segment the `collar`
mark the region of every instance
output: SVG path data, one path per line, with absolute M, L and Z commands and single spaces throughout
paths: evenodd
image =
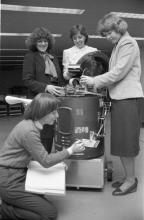
M 54 59 L 54 56 L 46 52 L 47 53 L 39 53 L 40 55 L 44 57 L 47 56 L 52 60 Z
M 79 51 L 80 50 L 86 50 L 84 49 L 88 46 L 86 45 L 85 45 L 81 48 L 80 48 L 75 45 L 74 44 L 74 48 Z
M 43 128 L 43 127 L 39 121 L 34 121 L 34 125 L 35 125 L 37 129 L 42 130 Z
M 127 31 L 125 34 L 121 36 L 121 37 L 117 43 L 116 45 L 120 43 L 125 39 L 130 37 L 130 35 Z

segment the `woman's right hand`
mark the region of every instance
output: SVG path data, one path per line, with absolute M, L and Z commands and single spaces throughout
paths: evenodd
M 94 86 L 94 78 L 89 76 L 82 75 L 80 78 L 80 84 L 82 84 L 86 85 L 86 84 L 90 86 Z
M 69 150 L 71 151 L 71 154 L 75 153 L 82 152 L 85 150 L 85 147 L 82 141 L 78 140 L 72 144 L 70 148 L 69 146 Z
M 51 85 L 47 85 L 45 89 L 45 92 L 48 92 L 53 95 L 60 96 L 64 96 L 64 89 L 62 87 Z

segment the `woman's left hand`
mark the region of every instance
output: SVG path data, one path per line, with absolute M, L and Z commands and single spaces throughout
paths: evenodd
M 92 86 L 94 85 L 94 81 L 93 77 L 89 77 L 89 76 L 82 75 L 80 79 L 80 84 L 86 84 Z

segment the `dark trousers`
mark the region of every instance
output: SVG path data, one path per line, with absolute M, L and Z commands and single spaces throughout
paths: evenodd
M 42 195 L 30 193 L 25 191 L 24 187 L 25 181 L 25 173 L 26 171 L 19 169 L 13 169 L 0 167 L 0 177 L 1 175 L 0 184 L 0 194 L 2 201 L 1 211 L 3 220 L 4 219 L 21 220 L 56 220 L 57 216 L 57 211 L 55 207 L 52 203 L 52 202 L 47 199 Z
M 17 195 L 14 200 L 10 200 L 10 197 L 8 200 L 10 201 L 6 202 L 3 199 L 2 202 L 1 209 L 2 219 L 7 220 L 34 220 L 55 220 L 57 216 L 57 212 L 52 203 L 44 198 L 45 197 L 36 196 L 33 194 L 29 195 L 31 194 L 24 193 L 24 194 L 17 193 Z

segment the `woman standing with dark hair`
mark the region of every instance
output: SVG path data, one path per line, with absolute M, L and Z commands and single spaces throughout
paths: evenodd
M 47 199 L 41 195 L 27 192 L 25 190 L 25 181 L 27 172 L 27 168 L 29 163 L 32 159 L 39 162 L 43 167 L 47 168 L 52 166 L 62 161 L 67 158 L 75 152 L 80 152 L 84 150 L 83 144 L 78 142 L 73 144 L 68 148 L 56 153 L 49 154 L 45 149 L 40 140 L 40 132 L 45 124 L 54 124 L 58 116 L 57 108 L 58 104 L 58 100 L 53 96 L 49 94 L 45 93 L 39 93 L 33 100 L 30 105 L 28 105 L 24 114 L 24 119 L 16 125 L 10 133 L 5 142 L 4 145 L 0 150 L 0 196 L 2 200 L 1 210 L 3 219 L 11 219 L 18 220 L 16 219 L 35 220 L 55 220 L 57 216 L 57 211 L 52 202 Z
M 97 51 L 97 48 L 91 47 L 87 45 L 88 39 L 88 34 L 86 28 L 81 24 L 76 24 L 78 25 L 74 25 L 70 31 L 70 37 L 74 45 L 74 46 L 68 49 L 65 49 L 63 52 L 63 75 L 66 80 L 69 80 L 71 77 L 68 71 L 68 68 L 69 64 L 77 64 L 77 63 L 80 59 L 81 58 L 85 55 L 91 52 L 93 52 Z
M 141 84 L 140 80 L 141 72 L 140 53 L 139 48 L 135 39 L 130 36 L 127 30 L 128 26 L 126 21 L 117 16 L 113 13 L 109 13 L 105 17 L 99 21 L 98 26 L 98 32 L 108 40 L 114 44 L 114 46 L 109 63 L 109 71 L 101 75 L 94 77 L 94 78 L 86 76 L 81 76 L 81 82 L 92 86 L 96 89 L 104 87 L 108 87 L 109 93 L 111 100 L 112 104 L 111 113 L 111 154 L 119 157 L 122 163 L 125 173 L 124 178 L 117 181 L 112 184 L 113 188 L 117 188 L 113 191 L 113 195 L 124 195 L 136 191 L 138 182 L 137 178 L 135 176 L 135 157 L 139 154 L 139 146 L 140 122 L 138 107 L 138 102 L 141 97 L 143 97 L 143 93 Z
M 26 45 L 29 50 L 29 51 L 25 56 L 23 66 L 23 78 L 24 84 L 28 89 L 28 98 L 32 98 L 39 93 L 43 92 L 47 92 L 54 95 L 59 96 L 63 95 L 63 91 L 60 86 L 61 85 L 63 84 L 63 79 L 57 58 L 52 54 L 50 52 L 54 45 L 54 39 L 52 35 L 49 30 L 43 27 L 39 27 L 34 30 L 26 40 Z M 54 133 L 54 127 L 49 125 L 45 125 L 42 130 L 41 133 L 41 140 L 48 152 L 51 152 L 52 145 Z

